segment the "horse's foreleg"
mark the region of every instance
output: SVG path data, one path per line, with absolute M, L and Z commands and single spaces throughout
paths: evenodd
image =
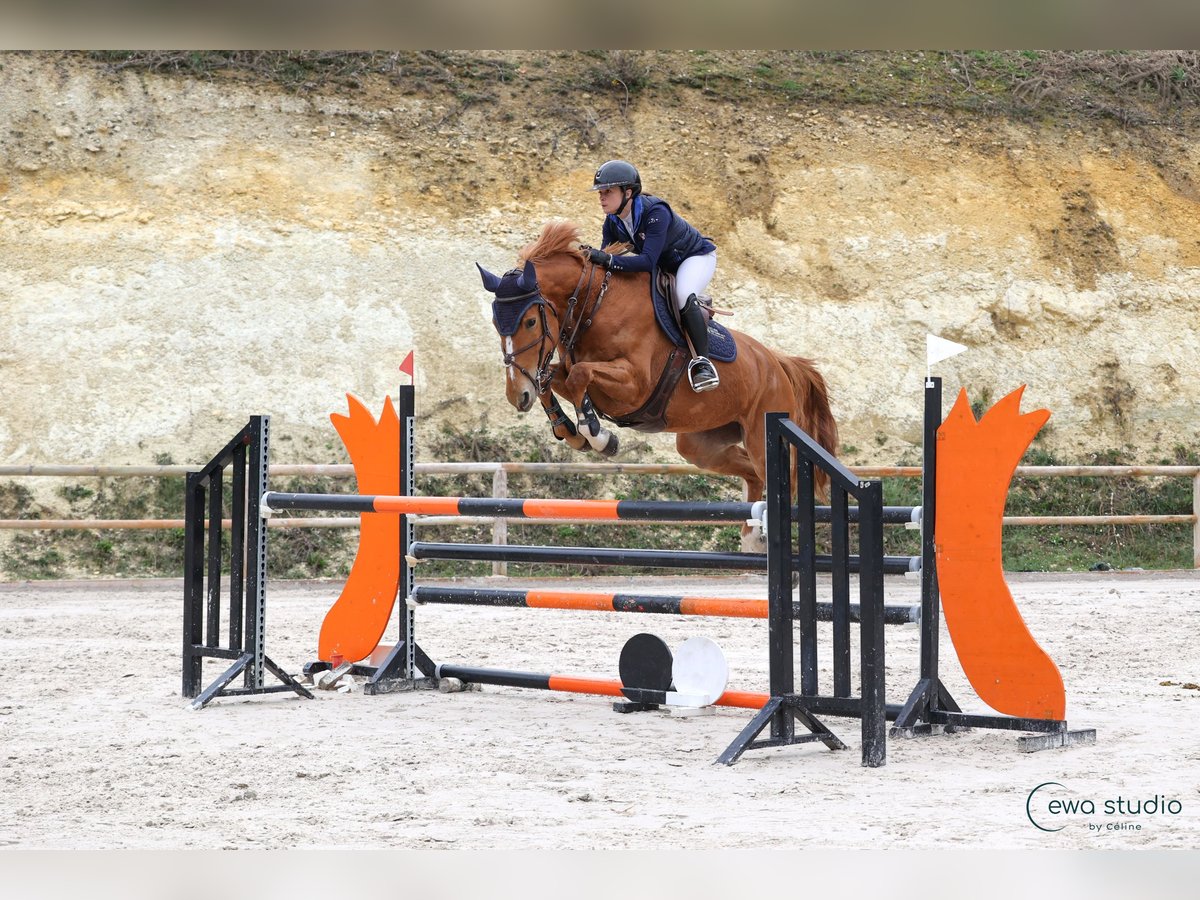
M 580 451 L 588 450 L 591 442 L 580 434 L 576 426 L 567 415 L 552 392 L 547 389 L 539 398 L 551 424 L 552 432 L 557 439 L 564 441 L 573 449 Z
M 594 405 L 589 396 L 585 393 L 580 404 L 577 408 L 577 427 L 579 432 L 589 443 L 593 449 L 605 456 L 614 456 L 619 450 L 619 440 L 616 434 L 604 428 L 596 412 Z
M 617 435 L 605 428 L 600 421 L 588 392 L 591 386 L 603 393 L 612 394 L 614 386 L 627 389 L 634 375 L 632 367 L 620 361 L 608 363 L 579 363 L 573 366 L 564 381 L 561 394 L 576 407 L 578 431 L 594 450 L 605 456 L 613 456 L 619 451 L 619 441 Z

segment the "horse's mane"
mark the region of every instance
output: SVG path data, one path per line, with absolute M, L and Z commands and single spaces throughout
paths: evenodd
M 556 220 L 545 223 L 539 237 L 520 251 L 519 262 L 532 261 L 536 262 L 558 253 L 567 252 L 579 253 L 579 226 L 569 221 Z
M 545 224 L 539 237 L 521 250 L 518 257 L 518 265 L 528 261 L 539 262 L 555 254 L 564 252 L 581 254 L 580 245 L 579 227 L 571 222 L 563 220 L 554 220 Z M 608 252 L 616 254 L 630 251 L 633 247 L 626 243 L 616 243 L 602 248 Z

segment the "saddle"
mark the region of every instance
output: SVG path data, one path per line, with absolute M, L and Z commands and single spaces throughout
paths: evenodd
M 652 300 L 655 318 L 664 334 L 674 346 L 657 383 L 646 403 L 636 410 L 621 417 L 616 417 L 600 412 L 601 416 L 619 426 L 652 433 L 664 431 L 666 427 L 665 410 L 691 358 L 690 351 L 679 320 L 679 312 L 673 300 L 674 275 L 658 269 L 651 280 Z M 705 304 L 702 299 L 701 304 L 709 318 L 709 359 L 722 362 L 734 362 L 737 354 L 736 343 L 727 328 L 712 319 L 711 302 Z
M 666 337 L 677 347 L 687 349 L 687 343 L 680 324 L 678 310 L 673 300 L 674 275 L 658 269 L 651 280 L 652 301 L 656 320 Z M 736 343 L 726 327 L 712 319 L 710 298 L 698 298 L 709 317 L 708 327 L 709 337 L 709 358 L 716 361 L 729 363 L 735 361 L 737 354 Z

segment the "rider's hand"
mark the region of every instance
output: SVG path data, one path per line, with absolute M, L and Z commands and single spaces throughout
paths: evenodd
M 612 255 L 601 250 L 593 248 L 589 248 L 587 252 L 590 260 L 594 264 L 609 267 L 612 261 Z

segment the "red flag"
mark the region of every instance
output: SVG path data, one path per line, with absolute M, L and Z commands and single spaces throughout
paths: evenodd
M 414 351 L 409 351 L 409 352 L 399 367 L 400 372 L 404 373 L 410 376 L 410 378 L 414 377 Z

